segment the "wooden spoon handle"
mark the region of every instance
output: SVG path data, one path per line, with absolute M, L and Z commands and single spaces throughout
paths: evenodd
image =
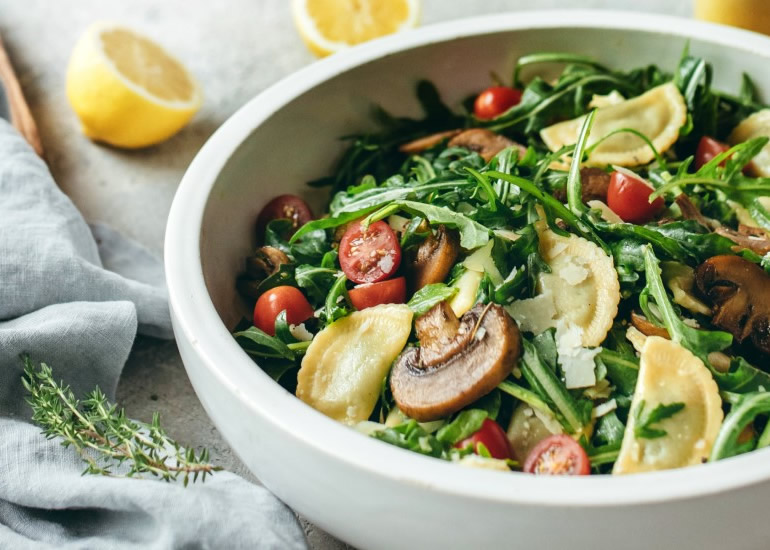
M 24 97 L 23 92 L 1 39 L 0 40 L 0 81 L 2 81 L 10 106 L 11 122 L 18 131 L 23 135 L 39 156 L 43 156 L 43 148 L 36 124 Z

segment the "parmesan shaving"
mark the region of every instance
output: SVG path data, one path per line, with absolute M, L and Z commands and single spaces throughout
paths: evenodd
M 591 349 L 581 346 L 583 329 L 574 325 L 567 326 L 563 321 L 557 323 L 555 336 L 558 355 L 558 361 L 563 370 L 565 378 L 565 384 L 568 389 L 580 388 L 594 386 L 596 382 L 594 357 L 602 351 L 601 347 Z

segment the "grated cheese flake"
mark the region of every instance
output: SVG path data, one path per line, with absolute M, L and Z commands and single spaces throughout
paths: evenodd
M 563 370 L 565 378 L 565 384 L 568 389 L 580 388 L 594 386 L 596 382 L 594 357 L 602 351 L 601 347 L 589 349 L 581 346 L 583 329 L 574 325 L 567 326 L 562 320 L 556 323 L 555 337 L 559 364 Z

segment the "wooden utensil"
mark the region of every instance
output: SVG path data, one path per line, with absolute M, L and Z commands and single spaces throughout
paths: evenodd
M 9 102 L 12 124 L 25 138 L 39 156 L 43 157 L 44 152 L 36 124 L 23 94 L 22 89 L 0 37 L 0 79 L 3 85 Z

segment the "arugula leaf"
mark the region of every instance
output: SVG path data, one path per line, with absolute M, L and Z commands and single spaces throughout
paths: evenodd
M 279 313 L 275 321 L 275 338 L 283 342 L 288 345 L 289 344 L 297 343 L 298 341 L 293 335 L 290 330 L 289 324 L 287 320 L 287 313 L 285 309 Z
M 371 437 L 398 447 L 422 454 L 438 458 L 445 458 L 445 449 L 443 444 L 433 435 L 428 433 L 413 419 L 392 428 L 388 428 L 374 432 Z
M 770 414 L 770 392 L 753 392 L 740 395 L 725 418 L 716 439 L 710 455 L 710 461 L 718 460 L 739 454 L 751 449 L 742 449 L 742 445 L 737 442 L 739 438 L 749 424 L 753 423 L 757 416 Z
M 261 330 L 252 326 L 246 330 L 234 333 L 233 335 L 246 352 L 254 356 L 272 358 L 282 358 L 294 361 L 295 353 L 282 341 L 278 338 L 270 336 Z
M 598 419 L 595 430 L 594 439 L 599 445 L 615 446 L 619 449 L 625 430 L 625 426 L 620 420 L 614 410 Z
M 457 288 L 448 286 L 443 283 L 435 283 L 424 286 L 414 294 L 407 304 L 412 310 L 416 317 L 424 314 L 437 304 L 451 298 L 457 292 Z
M 297 286 L 304 290 L 306 294 L 316 308 L 323 302 L 340 274 L 337 269 L 318 267 L 311 265 L 300 265 L 295 268 L 294 276 Z
M 570 167 L 567 183 L 567 197 L 570 210 L 577 216 L 582 216 L 589 210 L 582 200 L 582 185 L 580 173 L 580 169 L 587 143 L 596 114 L 596 109 L 593 109 L 586 117 L 579 132 L 573 155 L 573 161 Z
M 562 52 L 541 52 L 522 56 L 518 59 L 513 74 L 513 82 L 515 87 L 519 88 L 523 87 L 520 77 L 521 69 L 530 65 L 546 63 L 565 63 L 581 65 L 593 68 L 602 72 L 610 72 L 607 68 L 592 58 L 578 54 Z
M 363 222 L 369 224 L 384 218 L 399 210 L 403 210 L 411 214 L 420 216 L 426 219 L 432 224 L 443 224 L 449 227 L 457 229 L 460 234 L 460 245 L 468 251 L 480 247 L 488 243 L 490 230 L 462 214 L 456 212 L 449 208 L 411 201 L 395 201 L 371 215 Z
M 536 347 L 525 338 L 522 338 L 523 354 L 520 364 L 524 377 L 539 397 L 547 403 L 549 407 L 568 432 L 573 434 L 580 433 L 590 418 L 590 402 L 585 403 L 589 406 L 580 405 L 570 393 L 552 369 L 544 363 L 540 357 Z M 505 391 L 503 387 L 499 387 Z
M 606 367 L 606 377 L 619 391 L 628 396 L 633 394 L 638 376 L 638 359 L 633 355 L 625 355 L 604 347 L 596 358 Z
M 350 299 L 346 288 L 347 278 L 340 274 L 330 289 L 325 300 L 324 307 L 321 316 L 324 323 L 328 325 L 354 311 L 354 308 Z
M 485 172 L 488 177 L 498 178 L 509 182 L 535 197 L 543 206 L 547 212 L 551 212 L 563 220 L 572 227 L 582 236 L 598 244 L 605 250 L 609 250 L 607 246 L 602 239 L 598 237 L 591 227 L 587 223 L 577 216 L 554 197 L 542 190 L 533 183 L 523 178 L 502 173 L 495 171 Z
M 536 393 L 515 383 L 509 379 L 498 384 L 498 389 L 503 392 L 539 411 L 549 416 L 556 418 L 556 414 L 548 403 L 544 400 Z
M 374 210 L 377 206 L 371 206 L 355 212 L 347 212 L 335 217 L 323 218 L 311 221 L 299 228 L 289 240 L 289 244 L 293 244 L 307 234 L 323 229 L 332 229 L 348 223 L 364 216 Z
M 658 260 L 655 256 L 650 245 L 646 245 L 643 250 L 647 282 L 639 297 L 640 305 L 648 318 L 666 327 L 672 340 L 682 345 L 703 361 L 710 370 L 720 389 L 733 392 L 746 393 L 759 390 L 761 388 L 770 388 L 770 374 L 753 366 L 741 357 L 734 357 L 727 372 L 722 372 L 714 368 L 709 361 L 708 354 L 715 351 L 721 351 L 732 345 L 732 335 L 726 332 L 695 329 L 685 324 L 676 313 L 667 295 L 661 279 L 661 272 Z M 648 308 L 648 300 L 652 296 L 660 314 L 660 319 Z
M 633 413 L 635 422 L 634 431 L 634 435 L 638 438 L 653 439 L 663 437 L 668 433 L 660 428 L 654 428 L 653 425 L 674 415 L 684 409 L 685 405 L 682 401 L 668 404 L 659 403 L 654 409 L 645 413 L 646 402 L 642 399 Z
M 488 416 L 487 410 L 479 409 L 467 409 L 460 412 L 453 421 L 439 429 L 436 435 L 436 439 L 440 442 L 445 443 L 451 446 L 471 436 L 480 429 L 484 421 Z

